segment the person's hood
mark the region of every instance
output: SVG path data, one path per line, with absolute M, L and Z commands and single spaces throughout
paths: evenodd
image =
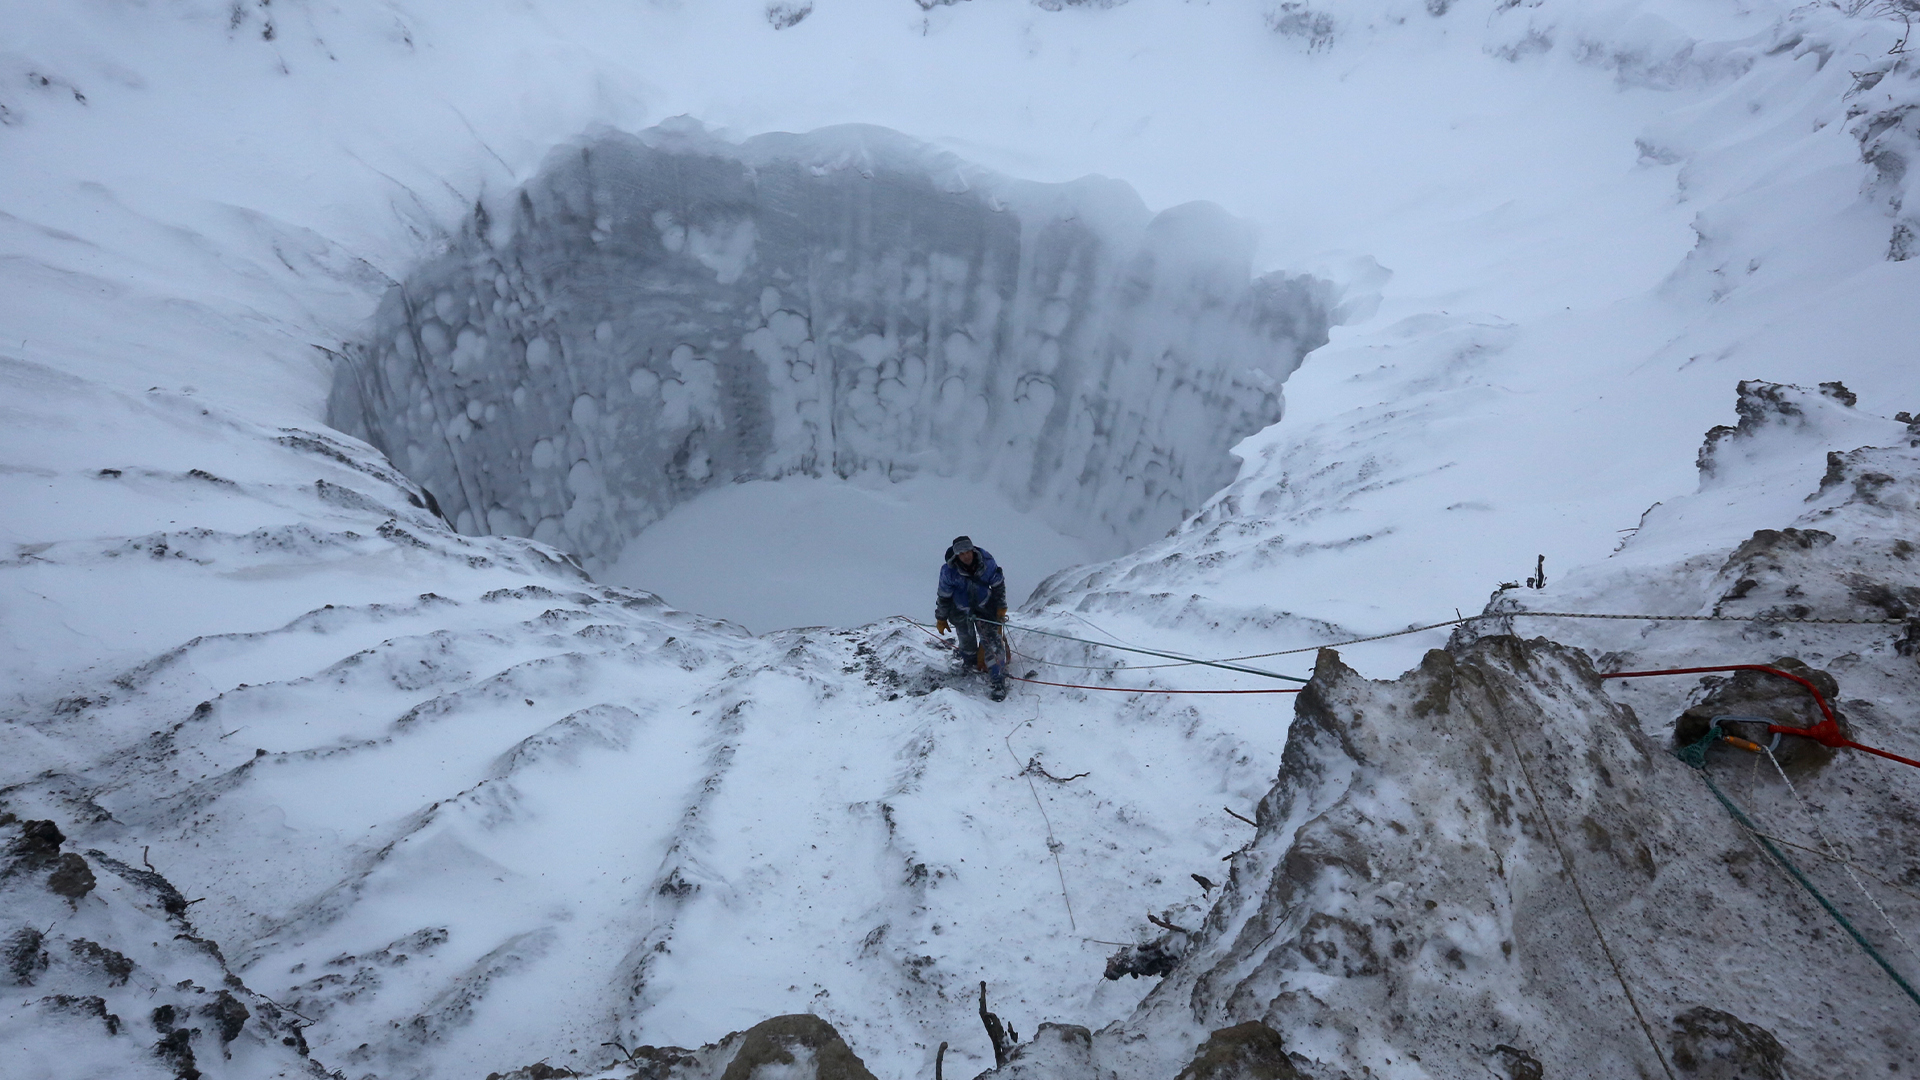
M 957 557 L 951 546 L 945 552 L 945 562 L 967 576 L 980 576 L 986 569 L 997 565 L 989 552 L 976 544 L 972 550 L 977 558 L 971 568 L 958 561 Z

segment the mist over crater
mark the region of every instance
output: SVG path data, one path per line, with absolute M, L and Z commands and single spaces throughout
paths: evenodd
M 505 209 L 478 210 L 445 251 L 414 268 L 381 302 L 368 335 L 336 369 L 329 422 L 373 443 L 434 494 L 461 532 L 528 535 L 574 553 L 596 575 L 611 570 L 630 541 L 683 503 L 722 485 L 789 478 L 842 479 L 873 486 L 940 480 L 986 489 L 1099 557 L 1122 553 L 1161 535 L 1237 473 L 1231 445 L 1281 417 L 1280 382 L 1328 335 L 1328 287 L 1312 278 L 1252 274 L 1253 230 L 1212 204 L 1192 203 L 1152 214 L 1127 184 L 1098 177 L 1051 185 L 1005 178 L 886 129 L 852 126 L 726 142 L 686 120 L 636 134 L 606 133 L 557 151 Z

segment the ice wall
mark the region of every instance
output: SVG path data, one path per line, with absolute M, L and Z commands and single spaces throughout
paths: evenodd
M 592 569 L 609 565 L 626 541 L 677 503 L 715 484 L 793 475 L 934 474 L 988 483 L 1067 533 L 1118 554 L 1163 533 L 1236 473 L 1229 446 L 1281 416 L 1279 384 L 1326 335 L 1329 315 L 1320 282 L 1251 272 L 1251 230 L 1209 203 L 1150 213 L 1127 185 L 1095 177 L 1054 185 L 1007 180 L 882 128 L 842 127 L 728 143 L 685 120 L 636 134 L 608 133 L 562 151 L 503 209 L 478 209 L 446 252 L 422 264 L 384 298 L 365 344 L 347 350 L 330 399 L 330 422 L 377 445 L 434 494 L 461 532 L 528 535 L 576 553 Z

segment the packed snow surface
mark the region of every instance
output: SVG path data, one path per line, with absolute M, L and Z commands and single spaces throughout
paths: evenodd
M 1051 573 L 1092 559 L 1087 543 L 1058 533 L 1036 515 L 1023 514 L 991 487 L 931 476 L 892 482 L 795 477 L 780 481 L 754 481 L 713 489 L 679 506 L 627 543 L 618 562 L 600 577 L 608 582 L 652 591 L 677 607 L 735 621 L 757 632 L 800 626 L 855 626 L 905 614 L 923 622 L 931 619 L 935 583 L 944 549 L 956 535 L 970 535 L 1007 570 L 1009 599 L 1016 603 Z
M 923 617 L 934 558 L 961 531 L 1008 560 L 1021 595 L 1051 557 L 1017 552 L 1022 528 L 1096 545 L 1025 603 L 1014 621 L 1072 636 L 1210 656 L 1285 652 L 1469 614 L 1545 556 L 1546 590 L 1506 589 L 1501 604 L 1659 614 L 1909 611 L 1920 601 L 1866 588 L 1911 530 L 1912 342 L 1920 340 L 1916 68 L 1875 6 L 1702 0 L 1045 4 L 823 0 L 807 5 L 574 3 L 187 3 L 17 6 L 0 59 L 0 701 L 0 813 L 56 821 L 101 883 L 71 904 L 22 876 L 0 937 L 30 930 L 0 1001 L 0 1073 L 167 1077 L 155 1007 L 210 1008 L 227 974 L 300 1014 L 315 1059 L 354 1078 L 478 1076 L 533 1061 L 604 1063 L 605 1041 L 696 1046 L 778 1011 L 818 1012 L 883 1076 L 928 1075 L 941 1041 L 956 1077 L 990 1065 L 972 997 L 982 980 L 1015 1026 L 1128 1019 L 1149 983 L 1098 978 L 1111 949 L 1156 935 L 1147 913 L 1195 927 L 1255 829 L 1235 819 L 1272 793 L 1291 711 L 1286 696 L 1183 697 L 1023 685 L 995 706 L 919 626 L 773 611 L 833 603 L 770 584 L 735 626 L 645 571 L 676 556 L 724 562 L 712 524 L 842 507 L 818 541 L 852 558 L 867 537 L 905 558 L 903 613 Z M 864 158 L 820 159 L 819 140 L 861 124 L 982 219 L 1084 227 L 1089 302 L 1048 308 L 1057 277 L 968 292 L 1038 305 L 1000 324 L 1040 344 L 944 356 L 995 418 L 991 446 L 943 434 L 937 394 L 867 410 L 915 353 L 916 334 L 855 333 L 866 304 L 924 328 L 934 311 L 899 282 L 817 273 L 839 293 L 802 313 L 782 282 L 737 284 L 808 260 L 740 239 L 766 207 L 740 198 L 698 244 L 686 221 L 575 215 L 543 234 L 540 194 L 584 148 L 658 141 L 662 127 L 743 168 L 769 145 L 859 194 Z M 1891 740 L 1915 708 L 1890 629 L 1829 628 L 1787 641 L 1756 624 L 1536 626 L 1516 624 L 1636 665 L 1761 661 L 1789 646 L 1885 701 L 1851 713 Z M 669 244 L 663 280 L 696 332 L 666 343 L 603 290 L 591 320 L 527 302 L 554 280 L 495 265 L 516 252 Z M 1017 673 L 1118 689 L 1275 689 L 1273 681 L 1021 634 Z M 1250 373 L 1239 300 L 1263 280 L 1311 283 L 1330 341 Z M 1083 337 L 1086 378 L 1021 396 L 1057 316 L 1090 328 L 1148 325 L 1179 354 L 1163 363 Z M 1154 996 L 1125 1079 L 1171 1076 L 1226 1002 Z M 205 1018 L 194 1061 L 210 1077 L 302 1068 L 253 996 L 246 1040 L 222 1044 Z M 381 447 L 327 425 L 329 392 L 351 356 L 379 359 Z M 1174 249 L 1237 274 L 1128 277 L 1158 220 L 1232 240 Z M 1300 1044 L 1381 1076 L 1431 1076 L 1373 1026 Z M 1905 1001 L 1849 966 L 1779 990 L 1890 1017 Z M 1008 503 L 1022 516 L 887 524 L 873 510 L 963 501 L 938 479 Z M 1395 676 L 1446 639 L 1441 629 L 1342 650 L 1359 676 Z M 1795 528 L 1821 577 L 1789 574 L 1745 547 L 1754 530 Z M 1125 213 L 1014 203 L 1013 189 L 1115 192 Z M 1902 807 L 1911 790 L 1841 777 L 1822 804 Z M 807 382 L 800 346 L 839 343 L 856 378 Z M 1703 434 L 1769 393 L 1785 403 L 1699 458 Z M 1624 690 L 1652 739 L 1688 690 Z M 1295 834 L 1265 817 L 1251 868 L 1285 866 Z M 1765 962 L 1702 951 L 1699 969 L 1765 984 Z M 553 362 L 531 379 L 529 312 L 551 319 Z M 143 858 L 196 903 L 183 915 L 158 904 Z M 134 959 L 138 976 L 116 984 L 78 939 Z M 884 576 L 866 563 L 816 587 L 846 596 Z M 750 565 L 792 542 L 736 527 Z M 1851 835 L 1861 864 L 1895 857 L 1865 825 Z M 1329 977 L 1275 963 L 1274 994 Z M 1248 662 L 1304 676 L 1311 651 Z M 1778 1024 L 1790 1056 L 1825 1046 Z M 1173 384 L 1214 362 L 1212 390 Z M 644 566 L 612 581 L 624 544 Z M 870 425 L 843 440 L 836 408 Z M 1134 300 L 1146 324 L 1105 318 Z M 1428 799 L 1440 836 L 1460 824 Z M 1036 452 L 1049 430 L 1074 454 Z

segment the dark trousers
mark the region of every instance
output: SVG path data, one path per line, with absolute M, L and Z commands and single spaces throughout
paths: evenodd
M 984 617 L 971 612 L 961 611 L 956 613 L 952 621 L 957 637 L 956 655 L 970 667 L 974 666 L 984 644 L 987 669 L 993 684 L 1002 684 L 1006 678 L 1003 662 L 1002 628 L 995 622 L 981 621 Z

